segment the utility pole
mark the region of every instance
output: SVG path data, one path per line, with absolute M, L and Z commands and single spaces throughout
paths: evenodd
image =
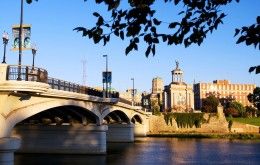
M 134 78 L 131 78 L 133 84 L 132 95 L 132 106 L 136 105 L 135 104 L 135 93 L 134 82 Z
M 86 86 L 86 61 L 84 58 L 82 61 L 81 59 L 83 69 L 82 67 L 83 70 L 82 75 L 82 85 L 85 86 Z

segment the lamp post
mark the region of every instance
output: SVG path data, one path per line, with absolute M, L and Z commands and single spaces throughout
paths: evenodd
M 21 4 L 20 15 L 20 21 L 19 36 L 19 53 L 18 68 L 18 76 L 17 80 L 21 80 L 21 68 L 22 52 L 22 34 L 23 18 L 23 0 L 21 0 Z
M 5 64 L 6 63 L 5 59 L 6 61 L 6 45 L 8 44 L 9 38 L 8 33 L 4 32 L 2 38 L 3 38 L 4 50 L 3 61 L 1 62 Z
M 134 82 L 134 78 L 131 78 L 133 84 L 132 95 L 132 106 L 136 105 L 135 104 L 135 98 L 134 100 L 135 94 Z
M 108 79 L 108 55 L 103 55 L 103 57 L 106 57 L 106 74 L 105 81 L 106 85 L 105 96 L 108 97 L 108 81 L 107 83 Z
M 33 57 L 32 70 L 34 70 L 34 66 L 35 56 L 37 51 L 37 47 L 34 45 L 32 45 L 32 51 Z

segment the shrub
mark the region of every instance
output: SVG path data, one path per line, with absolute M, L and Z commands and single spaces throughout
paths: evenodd
M 237 109 L 229 107 L 230 108 L 225 109 L 224 112 L 226 116 L 239 117 L 239 113 Z
M 205 119 L 203 118 L 204 114 L 205 113 L 166 113 L 165 115 L 164 113 L 164 118 L 167 125 L 169 125 L 169 122 L 172 126 L 172 119 L 175 119 L 176 123 L 177 121 L 177 126 L 181 128 L 192 128 L 194 125 L 197 128 L 199 128 L 204 121 L 205 123 Z

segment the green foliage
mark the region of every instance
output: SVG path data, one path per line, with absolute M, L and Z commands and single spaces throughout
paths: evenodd
M 206 97 L 208 98 L 202 99 L 202 105 L 203 105 L 201 109 L 203 113 L 204 112 L 209 113 L 213 113 L 217 112 L 217 107 L 219 103 L 219 99 L 213 95 L 209 95 L 211 96 Z
M 252 118 L 250 117 L 255 117 L 258 111 L 257 110 L 255 107 L 247 106 L 245 107 L 246 111 L 246 117 Z
M 129 37 L 129 44 L 125 50 L 125 55 L 134 50 L 138 50 L 139 40 L 141 39 L 147 44 L 147 48 L 145 52 L 146 58 L 150 54 L 156 55 L 156 45 L 163 42 L 169 45 L 179 45 L 184 44 L 185 47 L 195 44 L 199 45 L 203 42 L 207 35 L 217 29 L 220 24 L 223 24 L 223 18 L 227 15 L 221 11 L 221 7 L 229 4 L 234 1 L 234 0 L 225 0 L 217 1 L 209 0 L 201 1 L 179 0 L 164 0 L 165 5 L 183 6 L 180 11 L 178 17 L 170 16 L 173 18 L 170 22 L 166 22 L 160 19 L 156 13 L 154 2 L 156 0 L 130 0 L 126 1 L 120 0 L 96 0 L 96 4 L 105 4 L 109 13 L 111 14 L 111 20 L 105 20 L 101 14 L 96 12 L 92 13 L 97 20 L 95 26 L 90 28 L 80 27 L 75 28 L 76 31 L 81 31 L 83 36 L 93 40 L 95 44 L 102 41 L 105 46 L 110 40 L 110 36 L 113 35 L 123 40 Z M 167 28 L 171 31 L 167 33 L 158 31 L 158 27 Z M 181 18 L 179 20 L 175 19 L 179 17 Z M 240 0 L 235 0 L 237 2 Z
M 231 129 L 233 124 L 233 120 L 232 119 L 228 121 L 228 128 L 231 133 Z
M 197 129 L 198 128 L 202 125 L 201 124 L 205 122 L 205 121 L 204 117 L 203 119 L 204 113 L 166 113 L 165 115 L 164 113 L 164 118 L 167 125 L 171 124 L 172 126 L 172 119 L 175 119 L 176 123 L 177 121 L 177 126 L 181 128 L 192 128 L 194 125 Z
M 249 124 L 253 125 L 260 126 L 260 118 L 258 117 L 254 117 L 256 118 L 234 118 L 232 119 L 233 121 L 242 123 Z M 227 118 L 228 120 L 230 119 L 228 118 Z
M 226 116 L 237 117 L 239 117 L 239 113 L 237 109 L 229 107 L 225 109 L 224 112 Z
M 256 87 L 253 92 L 254 93 L 251 93 L 247 96 L 250 103 L 254 103 L 253 104 L 259 111 L 260 109 L 260 87 Z
M 243 105 L 243 104 L 240 103 L 236 101 L 232 102 L 231 102 L 229 106 L 229 108 L 233 108 L 234 109 L 238 112 L 238 116 L 243 117 L 245 116 L 245 109 Z
M 151 110 L 154 116 L 155 115 L 161 115 L 160 110 L 160 106 L 158 105 L 158 101 L 156 100 L 151 100 Z

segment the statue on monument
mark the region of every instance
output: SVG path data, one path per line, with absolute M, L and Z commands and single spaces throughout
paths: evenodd
M 176 65 L 176 69 L 179 69 L 179 63 L 176 59 L 175 61 Z

